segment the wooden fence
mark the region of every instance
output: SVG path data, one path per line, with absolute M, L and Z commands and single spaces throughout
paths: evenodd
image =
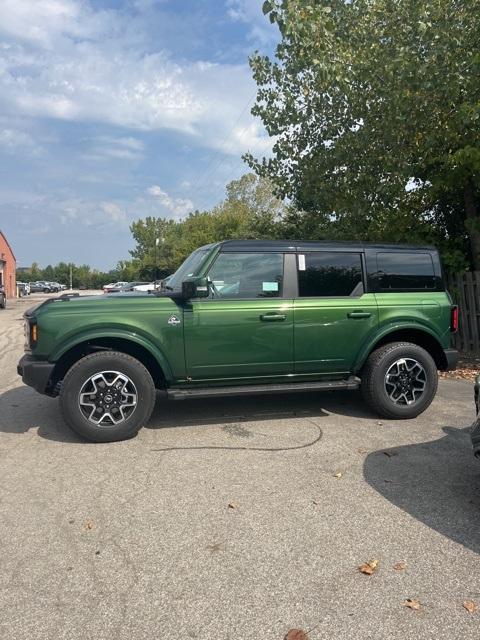
M 455 347 L 463 352 L 480 353 L 480 271 L 476 271 L 447 275 L 447 287 L 455 302 L 459 307 L 459 330 L 454 336 Z

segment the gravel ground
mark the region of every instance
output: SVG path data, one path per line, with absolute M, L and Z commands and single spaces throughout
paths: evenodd
M 411 422 L 385 421 L 369 413 L 357 394 L 333 393 L 172 402 L 159 399 L 151 423 L 132 441 L 103 445 L 81 442 L 61 421 L 57 401 L 39 395 L 22 384 L 15 371 L 23 343 L 22 312 L 40 296 L 31 296 L 0 312 L 0 637 L 18 640 L 105 639 L 282 640 L 290 628 L 304 629 L 311 640 L 464 639 L 479 636 L 480 611 L 470 615 L 461 603 L 470 600 L 480 603 L 480 463 L 472 457 L 468 433 L 474 414 L 471 382 L 441 379 L 437 399 L 426 413 Z M 357 566 L 373 558 L 380 562 L 372 576 L 362 575 Z M 403 606 L 407 598 L 421 602 L 419 611 Z M 405 569 L 392 568 L 401 561 Z

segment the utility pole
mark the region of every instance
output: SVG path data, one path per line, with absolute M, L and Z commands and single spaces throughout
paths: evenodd
M 160 239 L 157 237 L 155 240 L 155 281 L 159 280 L 158 279 L 158 247 Z
M 73 288 L 72 284 L 73 280 L 73 266 L 71 262 L 70 264 L 70 290 L 74 289 Z

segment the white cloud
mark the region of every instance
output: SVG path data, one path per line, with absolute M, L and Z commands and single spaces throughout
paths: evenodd
M 37 145 L 31 135 L 21 130 L 9 128 L 0 129 L 0 149 L 9 153 L 14 153 L 18 152 L 23 153 L 27 152 L 32 156 L 41 156 L 43 153 L 43 149 Z
M 250 39 L 261 45 L 272 44 L 279 40 L 278 27 L 270 23 L 268 16 L 264 16 L 262 10 L 262 2 L 259 0 L 227 0 L 228 14 L 232 20 L 244 23 L 250 26 Z
M 92 140 L 92 145 L 88 152 L 83 154 L 83 158 L 89 160 L 106 160 L 110 159 L 131 160 L 139 160 L 143 158 L 145 146 L 143 141 L 133 137 L 122 137 L 100 136 Z
M 191 200 L 182 198 L 173 198 L 158 185 L 153 185 L 147 189 L 147 193 L 155 198 L 159 203 L 176 216 L 183 216 L 193 210 L 193 204 Z
M 121 206 L 114 202 L 106 201 L 101 203 L 101 208 L 107 217 L 114 222 L 119 222 L 127 220 L 127 215 L 125 210 Z
M 193 142 L 234 155 L 265 148 L 266 140 L 259 125 L 250 127 L 248 135 L 227 135 L 243 108 L 244 114 L 238 125 L 241 129 L 254 121 L 249 111 L 255 93 L 255 87 L 247 64 L 217 64 L 201 61 L 176 63 L 162 48 L 161 41 L 153 50 L 150 42 L 142 42 L 141 29 L 131 29 L 131 18 L 122 10 L 96 11 L 84 0 L 4 0 L 0 4 L 0 31 L 4 37 L 4 43 L 0 50 L 0 107 L 4 112 L 30 117 L 44 117 L 70 121 L 92 121 L 139 131 L 172 130 L 191 136 Z M 241 10 L 264 21 L 258 8 L 253 13 L 253 4 L 245 1 L 230 2 L 231 15 L 240 20 Z M 105 154 L 114 157 L 132 158 L 126 150 L 138 151 L 125 145 L 116 150 L 111 145 Z M 227 136 L 229 145 L 222 143 Z

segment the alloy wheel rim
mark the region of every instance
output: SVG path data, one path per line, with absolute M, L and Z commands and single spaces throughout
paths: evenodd
M 110 427 L 123 423 L 131 416 L 137 407 L 138 395 L 135 385 L 129 377 L 119 371 L 101 371 L 89 377 L 83 385 L 78 396 L 79 409 L 84 417 L 95 426 Z
M 385 376 L 385 390 L 390 399 L 397 405 L 411 405 L 417 402 L 422 396 L 426 390 L 427 376 L 425 369 L 418 361 L 412 358 L 400 358 L 390 366 Z

